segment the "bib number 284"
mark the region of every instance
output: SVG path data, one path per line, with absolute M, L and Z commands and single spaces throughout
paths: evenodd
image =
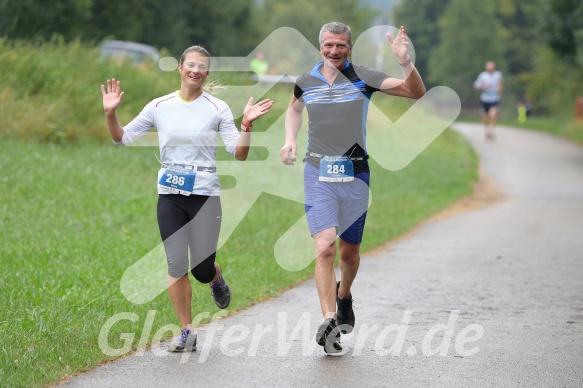
M 320 161 L 319 178 L 320 181 L 331 182 L 348 182 L 354 180 L 354 169 L 352 161 L 348 156 L 323 156 Z
M 344 165 L 338 165 L 336 164 L 332 165 L 328 164 L 327 167 L 327 174 L 344 174 L 346 169 Z

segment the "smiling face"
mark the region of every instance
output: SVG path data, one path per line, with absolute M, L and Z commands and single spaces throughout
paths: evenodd
M 333 67 L 339 70 L 343 69 L 346 61 L 351 53 L 352 49 L 350 43 L 350 39 L 348 33 L 336 34 L 329 32 L 324 32 L 322 36 L 322 41 L 320 47 L 320 51 L 324 61 L 324 65 L 327 67 Z
M 178 69 L 181 75 L 181 82 L 184 87 L 195 89 L 200 89 L 204 83 L 209 73 L 209 58 L 198 52 L 194 51 L 187 53 L 181 65 L 180 63 Z

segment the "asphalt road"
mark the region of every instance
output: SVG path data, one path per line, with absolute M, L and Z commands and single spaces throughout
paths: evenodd
M 353 334 L 342 339 L 347 353 L 339 357 L 326 356 L 314 340 L 315 331 L 321 320 L 314 281 L 309 281 L 273 299 L 199 329 L 198 351 L 186 354 L 167 354 L 163 345 L 143 354 L 130 356 L 64 382 L 67 387 L 164 387 L 199 386 L 233 387 L 268 386 L 302 387 L 307 386 L 462 386 L 483 387 L 514 386 L 583 387 L 583 148 L 567 141 L 536 132 L 499 128 L 496 142 L 485 142 L 480 124 L 456 124 L 457 128 L 479 153 L 483 172 L 495 183 L 498 192 L 481 206 L 428 221 L 397 242 L 364 257 L 353 290 L 357 323 Z

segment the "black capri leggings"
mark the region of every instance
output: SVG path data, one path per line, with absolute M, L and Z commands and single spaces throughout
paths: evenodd
M 221 223 L 222 211 L 219 196 L 207 196 L 195 195 L 185 196 L 177 194 L 159 194 L 157 209 L 157 215 L 161 238 L 164 244 L 168 265 L 168 274 L 174 278 L 182 278 L 190 269 L 192 274 L 200 283 L 210 283 L 216 274 L 214 265 Z M 190 266 L 189 263 L 189 247 L 190 249 Z

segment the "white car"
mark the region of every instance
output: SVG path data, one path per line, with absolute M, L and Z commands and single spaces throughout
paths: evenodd
M 106 40 L 101 44 L 100 51 L 100 55 L 102 59 L 110 59 L 122 61 L 129 59 L 137 64 L 141 64 L 148 61 L 158 63 L 160 56 L 159 52 L 155 47 L 141 43 L 125 41 L 111 40 Z

